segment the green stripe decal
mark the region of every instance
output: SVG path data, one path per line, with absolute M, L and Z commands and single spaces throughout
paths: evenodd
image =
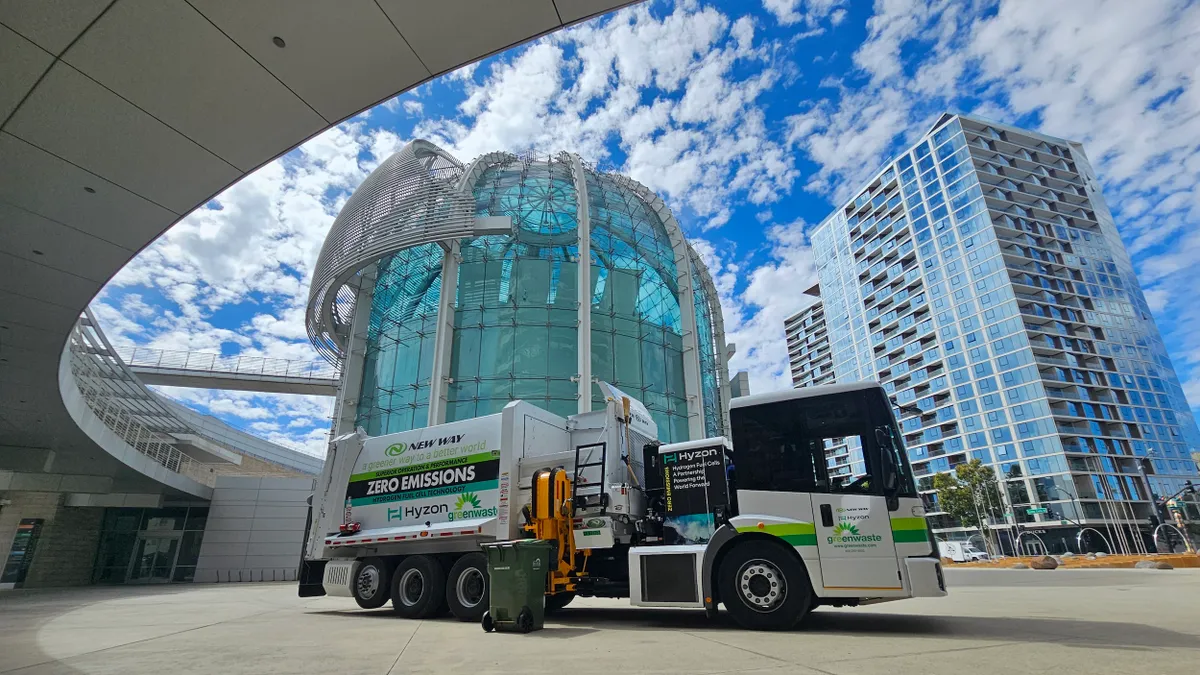
M 758 532 L 765 532 L 778 537 L 793 546 L 815 546 L 817 542 L 815 526 L 813 523 L 799 523 L 790 523 L 768 524 L 761 528 L 753 525 L 747 526 L 740 526 L 736 528 L 739 533 Z
M 917 530 L 924 531 L 926 528 L 926 522 L 924 518 L 920 517 L 907 517 L 903 518 L 895 518 L 891 519 L 891 527 L 893 531 L 902 530 Z
M 490 461 L 499 459 L 490 451 L 482 453 L 436 460 L 433 461 L 354 474 L 350 476 L 349 482 L 355 482 L 380 478 L 404 475 L 439 469 L 451 468 Z
M 896 543 L 926 543 L 928 539 L 926 528 L 927 528 L 926 522 L 924 518 L 916 517 L 909 517 L 905 518 L 893 518 L 891 523 L 893 538 Z

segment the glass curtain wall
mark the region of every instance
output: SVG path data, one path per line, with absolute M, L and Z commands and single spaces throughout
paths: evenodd
M 443 251 L 437 244 L 428 244 L 397 252 L 382 259 L 378 265 L 367 340 L 362 391 L 358 406 L 357 423 L 372 437 L 426 426 Z
M 672 246 L 663 223 L 641 198 L 611 177 L 588 170 L 587 177 L 591 231 L 592 273 L 592 377 L 607 381 L 642 401 L 656 420 L 660 440 L 670 442 L 688 439 L 687 404 L 683 371 L 683 345 L 676 265 Z M 604 405 L 600 393 L 593 388 L 593 410 Z
M 513 399 L 525 400 L 564 417 L 578 411 L 579 201 L 571 157 L 565 154 L 550 158 L 521 157 L 483 170 L 472 187 L 477 217 L 510 217 L 514 234 L 461 239 L 454 307 L 446 422 L 497 413 Z M 675 252 L 664 223 L 635 190 L 617 177 L 584 168 L 589 205 L 591 287 L 585 295 L 591 307 L 592 378 L 611 383 L 642 401 L 655 419 L 663 442 L 686 440 L 689 436 L 681 310 Z M 426 426 L 443 256 L 441 246 L 430 244 L 400 251 L 380 260 L 371 311 L 358 423 L 372 437 Z M 706 298 L 697 276 L 697 260 L 689 262 L 694 278 L 694 297 L 682 305 L 697 318 L 705 434 L 718 435 L 722 430 L 718 358 L 713 314 L 716 298 Z M 592 388 L 592 409 L 605 405 L 598 390 Z
M 498 412 L 513 399 L 523 399 L 561 416 L 577 413 L 577 384 L 570 379 L 577 373 L 577 277 L 578 251 L 577 198 L 569 163 L 557 160 L 538 161 L 526 160 L 486 170 L 474 187 L 477 216 L 511 216 L 516 236 L 489 236 L 462 241 L 455 311 L 447 421 L 466 419 Z

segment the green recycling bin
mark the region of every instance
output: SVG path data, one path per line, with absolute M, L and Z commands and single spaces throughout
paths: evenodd
M 555 543 L 547 540 L 526 539 L 491 543 L 482 545 L 487 557 L 490 585 L 490 602 L 489 609 L 482 618 L 482 628 L 488 632 L 494 630 L 526 633 L 544 628 L 544 599 L 547 582 L 547 575 L 554 553 Z

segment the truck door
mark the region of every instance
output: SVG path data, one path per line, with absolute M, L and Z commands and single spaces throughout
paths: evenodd
M 811 494 L 824 589 L 823 595 L 856 597 L 902 595 L 903 589 L 892 532 L 890 513 L 878 479 L 872 470 L 875 464 L 872 451 L 862 452 L 864 439 L 860 435 L 830 439 L 820 439 L 827 449 L 844 447 L 848 454 L 865 458 L 862 464 L 852 463 L 858 473 L 838 475 L 839 467 L 826 469 L 828 490 Z

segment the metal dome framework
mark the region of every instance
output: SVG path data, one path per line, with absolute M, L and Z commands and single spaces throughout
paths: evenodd
M 546 247 L 572 245 L 578 260 L 603 260 L 603 252 L 592 252 L 593 210 L 651 213 L 665 229 L 674 269 L 658 268 L 658 272 L 678 300 L 688 437 L 701 438 L 707 431 L 726 429 L 728 392 L 723 323 L 716 289 L 700 257 L 687 242 L 672 212 L 656 194 L 628 177 L 595 171 L 576 155 L 564 152 L 544 161 L 503 152 L 485 154 L 466 166 L 431 142 L 415 140 L 380 165 L 351 196 L 331 228 L 316 264 L 305 321 L 310 339 L 322 355 L 333 363 L 352 361 L 364 348 L 353 347 L 372 329 L 362 311 L 356 319 L 355 305 L 371 301 L 378 263 L 418 247 L 433 245 L 441 247 L 439 288 L 421 291 L 438 294 L 433 333 L 432 371 L 428 380 L 428 411 L 416 410 L 420 427 L 445 422 L 452 377 L 450 360 L 455 330 L 453 319 L 463 245 L 469 240 L 496 234 L 518 235 Z M 476 215 L 489 210 L 476 204 L 473 190 L 490 169 L 529 172 L 534 165 L 563 166 L 575 190 L 572 232 L 552 223 L 540 233 L 521 230 L 511 215 Z M 573 306 L 578 342 L 576 384 L 579 413 L 592 409 L 592 288 L 592 265 L 579 264 L 574 269 L 577 278 Z M 361 363 L 343 366 L 342 406 L 338 424 L 346 431 L 353 422 L 358 388 L 362 387 Z M 559 188 L 547 187 L 531 197 L 552 207 L 542 212 L 553 214 L 566 199 Z M 602 182 L 620 190 L 624 200 L 609 204 L 593 193 Z M 634 249 L 639 242 L 626 241 Z

